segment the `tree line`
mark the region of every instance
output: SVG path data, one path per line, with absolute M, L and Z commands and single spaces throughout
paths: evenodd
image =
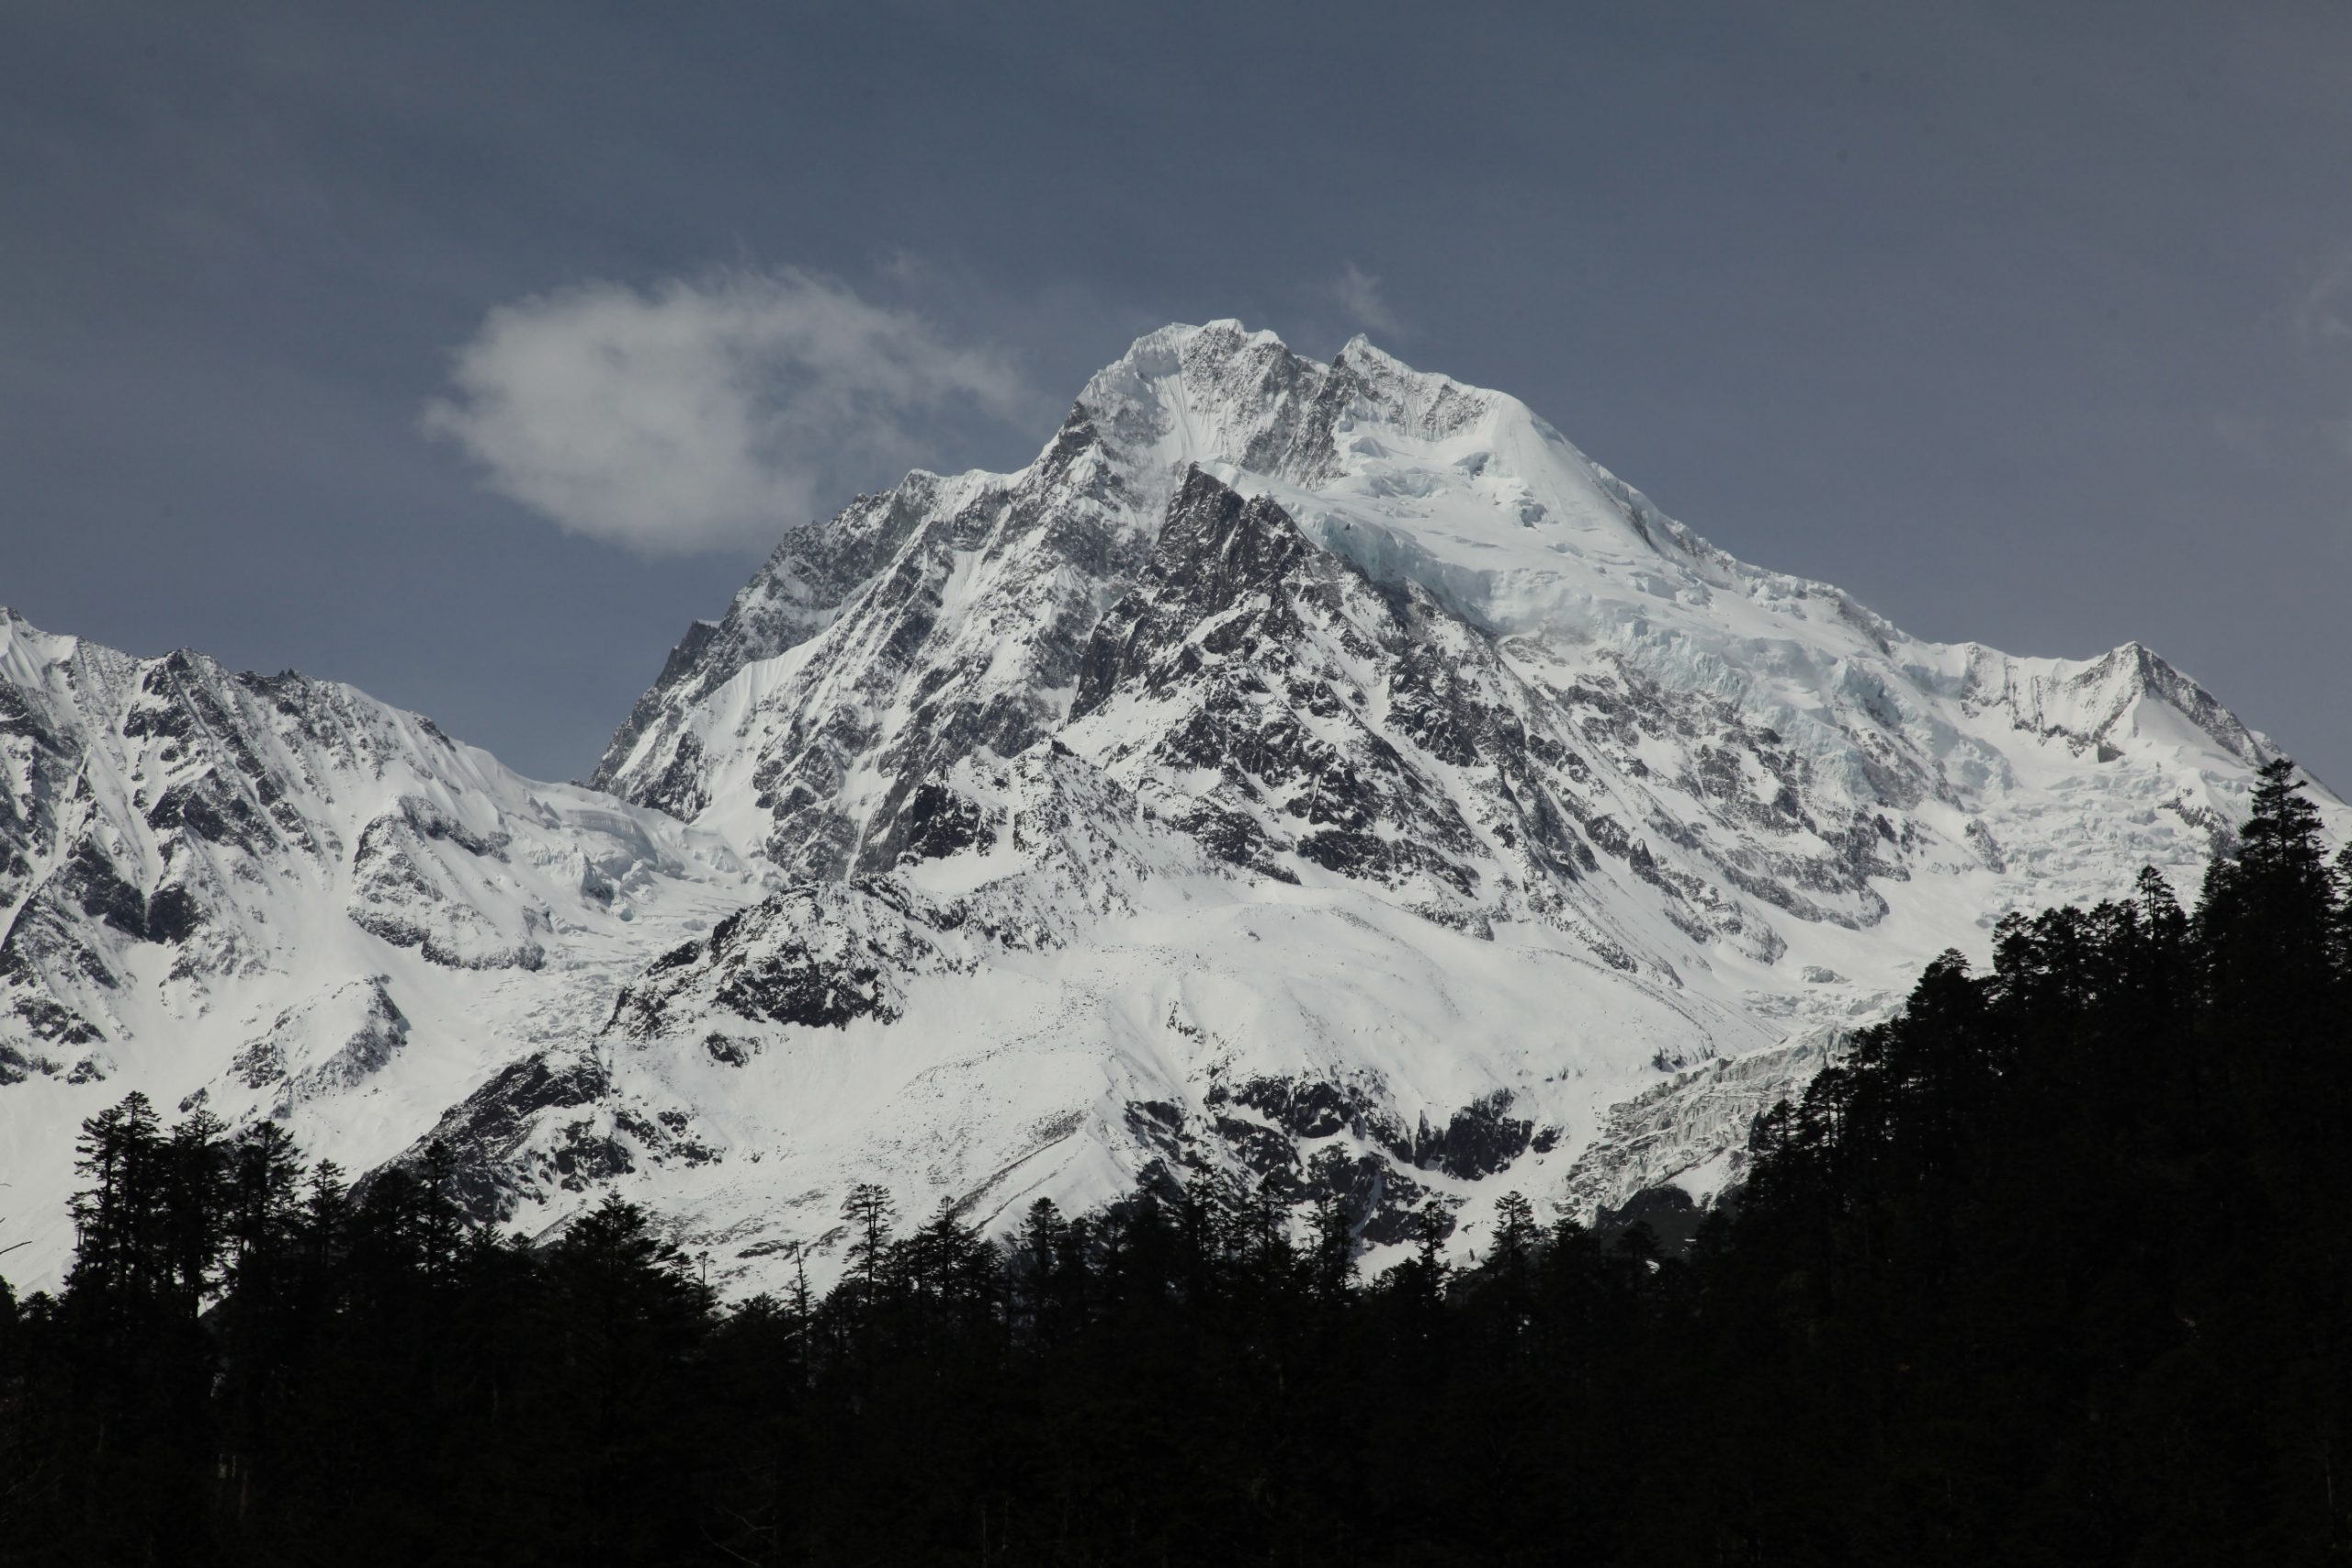
M 843 1276 L 724 1306 L 642 1211 L 611 1199 L 536 1248 L 462 1222 L 441 1153 L 353 1189 L 331 1162 L 306 1167 L 274 1123 L 233 1136 L 199 1111 L 168 1128 L 137 1094 L 84 1124 L 75 1260 L 56 1295 L 0 1296 L 0 1562 L 216 1563 L 2331 1563 L 2352 1558 L 2352 856 L 2329 857 L 2316 814 L 2283 761 L 2265 769 L 2250 817 L 2187 911 L 2153 871 L 2128 899 L 2001 921 L 1985 974 L 1949 953 L 1927 968 L 1904 1010 L 1754 1128 L 1748 1180 L 1676 1249 L 1638 1225 L 1598 1230 L 1507 1197 L 1481 1258 L 1452 1264 L 1435 1211 L 1403 1263 L 1363 1279 L 1347 1204 L 1329 1199 L 1305 1218 L 1225 1172 L 1165 1173 L 1103 1212 L 1069 1216 L 1041 1201 L 1012 1236 L 989 1241 L 950 1213 L 907 1220 L 879 1187 L 850 1192 Z

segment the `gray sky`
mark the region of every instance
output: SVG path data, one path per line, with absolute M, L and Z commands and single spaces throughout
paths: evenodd
M 0 60 L 0 597 L 40 624 L 149 653 L 187 644 L 243 666 L 348 679 L 544 777 L 582 775 L 690 616 L 716 615 L 784 524 L 923 467 L 1018 466 L 1090 373 L 1159 322 L 1234 315 L 1324 356 L 1361 327 L 1411 363 L 1516 393 L 1700 533 L 1756 563 L 1836 581 L 1917 635 L 2076 657 L 2140 637 L 2338 785 L 2352 790 L 2343 644 L 2352 590 L 2352 5 L 2035 5 L 1045 6 L 156 5 L 15 0 Z M 649 481 L 665 453 L 693 481 Z

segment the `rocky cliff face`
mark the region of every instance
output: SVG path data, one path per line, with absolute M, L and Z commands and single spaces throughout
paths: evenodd
M 18 631 L 1 707 L 0 881 L 12 919 L 0 956 L 0 1116 L 34 1089 L 48 1118 L 87 1115 L 132 1056 L 176 1098 L 369 1131 L 368 1160 L 441 1137 L 458 1151 L 476 1212 L 536 1229 L 616 1184 L 664 1213 L 720 1278 L 758 1284 L 796 1241 L 831 1246 L 839 1192 L 862 1179 L 993 1222 L 1041 1194 L 1083 1208 L 1159 1169 L 1220 1168 L 1297 1201 L 1340 1195 L 1368 1247 L 1396 1243 L 1414 1207 L 1439 1202 L 1473 1246 L 1502 1190 L 1585 1212 L 1668 1182 L 1704 1195 L 1733 1176 L 1747 1122 L 1950 945 L 1977 952 L 2002 912 L 2118 893 L 2151 862 L 2188 886 L 2235 820 L 2266 744 L 2182 674 L 2135 644 L 2091 660 L 2031 660 L 1910 638 L 1833 588 L 1747 567 L 1671 521 L 1511 398 L 1412 370 L 1359 340 L 1327 365 L 1230 322 L 1156 332 L 1091 381 L 1036 461 L 1016 474 L 922 475 L 790 534 L 719 621 L 693 626 L 607 750 L 591 792 L 533 784 L 341 687 L 228 675 L 188 655 L 142 662 Z M 167 1074 L 165 1040 L 198 1017 L 204 1046 Z

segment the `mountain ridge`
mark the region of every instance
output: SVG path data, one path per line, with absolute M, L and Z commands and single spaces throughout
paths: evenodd
M 1516 400 L 1410 368 L 1359 337 L 1326 365 L 1231 321 L 1150 333 L 1092 379 L 1033 464 L 1009 474 L 927 474 L 789 531 L 718 620 L 693 623 L 582 786 L 536 784 L 344 687 L 120 655 L 58 716 L 59 647 L 5 617 L 0 974 L 1 1118 L 62 1160 L 76 1107 L 133 1077 L 235 1117 L 284 1115 L 380 1163 L 445 1140 L 477 1214 L 545 1230 L 606 1186 L 643 1198 L 735 1288 L 756 1287 L 798 1243 L 835 1268 L 834 1196 L 856 1179 L 986 1217 L 1041 1193 L 1082 1209 L 1154 1169 L 1230 1168 L 1292 1202 L 1340 1197 L 1365 1247 L 1396 1245 L 1412 1209 L 1436 1201 L 1474 1246 L 1503 1186 L 1584 1212 L 1671 1179 L 1704 1197 L 1736 1174 L 1747 1114 L 1808 1074 L 1938 951 L 1977 943 L 2002 912 L 2120 893 L 2143 862 L 2186 879 L 2226 840 L 2267 742 L 2139 643 L 2077 661 L 1917 641 L 1832 586 L 1747 566 L 1665 515 Z M 168 1026 L 193 1039 L 186 1062 L 92 1067 L 38 1043 L 41 1005 L 137 1045 Z M 64 756 L 100 758 L 103 831 L 56 829 Z M 254 964 L 202 956 L 207 929 L 235 938 Z M 130 714 L 153 710 L 183 736 L 125 735 Z M 204 823 L 260 822 L 225 849 Z M 166 790 L 198 815 L 151 821 Z

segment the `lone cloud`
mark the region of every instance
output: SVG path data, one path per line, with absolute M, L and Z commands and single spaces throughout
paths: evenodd
M 955 345 L 916 313 L 870 303 L 838 280 L 793 269 L 727 272 L 640 289 L 595 281 L 495 307 L 454 359 L 452 394 L 430 401 L 422 419 L 427 434 L 454 442 L 480 465 L 491 488 L 573 532 L 649 553 L 682 553 L 762 545 L 878 469 L 912 461 L 927 446 L 910 427 L 909 417 L 1017 419 L 1031 400 L 1010 357 L 990 348 Z

